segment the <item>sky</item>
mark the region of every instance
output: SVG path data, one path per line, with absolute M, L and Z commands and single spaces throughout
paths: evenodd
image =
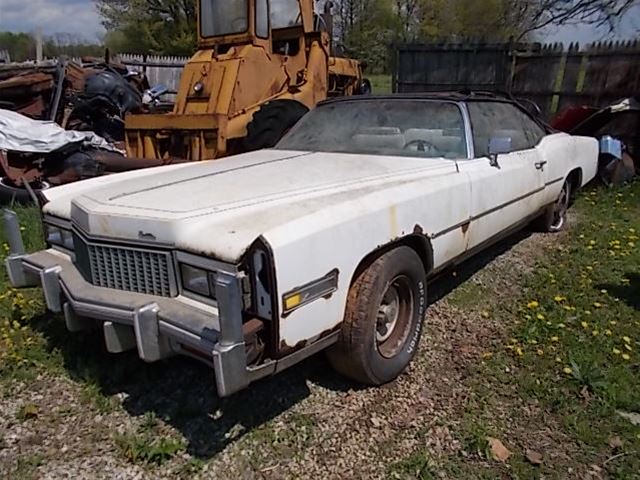
M 45 36 L 60 32 L 76 34 L 87 40 L 95 40 L 104 34 L 104 30 L 100 23 L 100 18 L 92 0 L 0 0 L 0 31 L 23 31 L 30 32 L 41 26 Z M 601 40 L 637 38 L 640 34 L 640 5 L 631 10 L 622 20 L 619 27 L 614 34 L 610 34 L 605 28 L 599 30 L 587 25 L 577 26 L 567 26 L 560 28 L 553 28 L 541 33 L 538 38 L 542 41 L 548 41 L 568 43 L 574 41 L 585 43 Z

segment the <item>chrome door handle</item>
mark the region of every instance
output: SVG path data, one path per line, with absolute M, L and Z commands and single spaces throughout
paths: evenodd
M 542 161 L 540 162 L 536 162 L 535 164 L 535 168 L 539 170 L 543 170 L 544 166 L 549 162 L 545 161 Z

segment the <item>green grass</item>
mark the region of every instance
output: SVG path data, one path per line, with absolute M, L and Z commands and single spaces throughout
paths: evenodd
M 521 323 L 512 332 L 513 340 L 505 347 L 508 354 L 514 355 L 521 369 L 515 380 L 523 401 L 536 400 L 561 420 L 566 432 L 583 445 L 587 457 L 604 459 L 609 453 L 608 439 L 620 435 L 626 452 L 640 452 L 640 428 L 620 418 L 616 410 L 640 412 L 640 182 L 618 189 L 593 191 L 579 201 L 580 222 L 564 245 L 560 245 L 537 265 L 536 271 L 527 282 L 525 294 L 514 306 Z M 630 478 L 640 472 L 640 455 L 628 454 L 607 464 L 608 473 L 616 478 Z
M 370 81 L 372 85 L 373 95 L 379 95 L 392 93 L 392 79 L 390 75 L 382 74 L 376 74 L 374 75 L 365 75 Z
M 114 439 L 116 444 L 124 458 L 133 463 L 148 464 L 154 464 L 159 465 L 169 460 L 179 453 L 185 451 L 185 444 L 180 440 L 156 434 L 142 426 L 138 433 L 133 433 L 116 435 Z
M 566 478 L 568 468 L 599 466 L 610 479 L 640 479 L 640 427 L 620 417 L 618 411 L 640 413 L 640 181 L 620 188 L 588 190 L 578 200 L 572 212 L 579 222 L 541 255 L 532 272 L 526 274 L 520 296 L 498 296 L 490 290 L 467 281 L 446 299 L 458 308 L 478 314 L 490 309 L 492 317 L 505 326 L 504 339 L 497 340 L 491 353 L 480 360 L 467 381 L 472 393 L 463 416 L 452 430 L 466 455 L 439 461 L 440 466 L 454 478 Z M 522 445 L 531 442 L 534 431 L 550 429 L 551 437 L 564 439 L 548 446 L 543 466 L 535 466 L 527 461 Z M 401 478 L 426 478 L 420 469 L 431 461 L 425 454 L 418 452 L 392 468 L 393 473 L 402 472 Z M 501 437 L 513 454 L 505 465 L 492 460 L 486 441 L 487 436 Z M 610 445 L 617 436 L 622 442 L 622 447 Z
M 18 458 L 16 467 L 11 474 L 11 478 L 17 480 L 37 478 L 36 470 L 44 461 L 43 456 L 38 454 L 34 454 L 32 455 L 22 456 Z

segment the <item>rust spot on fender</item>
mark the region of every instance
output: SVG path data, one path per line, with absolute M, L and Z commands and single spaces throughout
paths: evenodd
M 280 343 L 279 356 L 286 356 L 304 348 L 307 346 L 317 342 L 337 331 L 339 331 L 341 326 L 341 322 L 336 326 L 331 328 L 323 331 L 313 342 L 309 342 L 309 340 L 303 340 L 299 342 L 293 346 L 289 346 L 283 338 Z

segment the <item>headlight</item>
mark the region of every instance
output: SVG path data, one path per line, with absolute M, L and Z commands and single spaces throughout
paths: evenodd
M 188 291 L 203 296 L 213 298 L 215 299 L 215 274 L 212 272 L 185 264 L 180 264 L 182 283 L 182 287 Z
M 73 235 L 71 231 L 54 225 L 49 224 L 45 224 L 45 237 L 47 244 L 54 246 L 58 246 L 66 249 L 72 251 L 74 250 L 74 246 Z

